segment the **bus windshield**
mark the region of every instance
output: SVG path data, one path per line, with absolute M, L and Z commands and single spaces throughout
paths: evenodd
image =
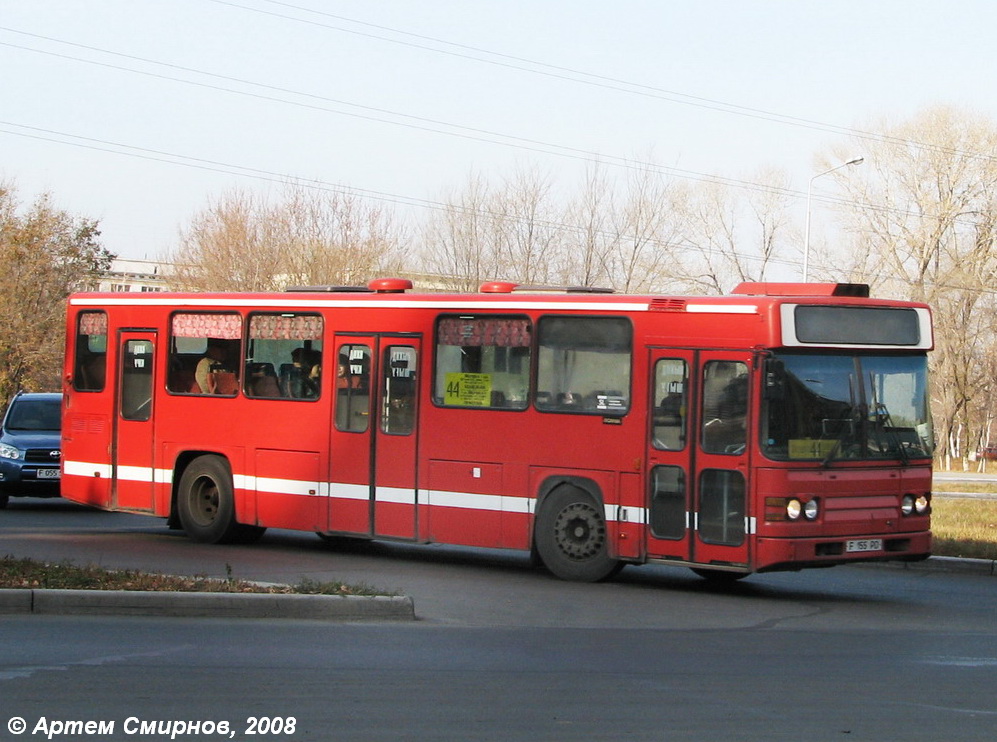
M 761 440 L 763 453 L 773 460 L 816 460 L 828 464 L 837 460 L 907 460 L 929 458 L 934 450 L 927 382 L 927 360 L 925 355 L 883 355 L 810 353 L 806 354 L 775 353 L 767 360 L 764 378 Z

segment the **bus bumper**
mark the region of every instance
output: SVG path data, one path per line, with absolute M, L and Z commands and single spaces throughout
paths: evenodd
M 917 561 L 929 558 L 931 551 L 931 531 L 903 533 L 865 534 L 860 536 L 811 538 L 757 538 L 754 559 L 754 572 L 795 570 L 804 568 L 876 561 Z

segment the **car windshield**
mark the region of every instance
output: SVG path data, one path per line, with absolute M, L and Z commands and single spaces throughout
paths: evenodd
M 16 400 L 7 416 L 6 426 L 7 430 L 22 431 L 58 431 L 60 427 L 61 404 L 58 399 L 48 399 L 44 400 Z
M 778 460 L 819 460 L 827 464 L 839 459 L 854 460 L 927 458 L 933 454 L 933 436 L 927 386 L 927 361 L 925 355 L 881 355 L 775 354 L 766 362 L 761 438 L 763 452 L 770 458 Z

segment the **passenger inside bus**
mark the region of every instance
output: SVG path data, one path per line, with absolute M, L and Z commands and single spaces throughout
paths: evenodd
M 292 398 L 307 399 L 318 398 L 320 387 L 321 361 L 320 353 L 301 347 L 293 349 L 291 356 L 292 363 L 281 364 L 280 373 L 280 388 L 284 395 Z
M 272 363 L 254 363 L 249 365 L 249 391 L 252 396 L 261 397 L 280 397 L 282 396 L 277 377 L 274 367 Z
M 204 357 L 197 364 L 194 374 L 196 389 L 191 390 L 196 393 L 209 394 L 231 395 L 236 393 L 238 386 L 236 375 L 229 363 L 229 350 L 222 340 L 209 339 Z

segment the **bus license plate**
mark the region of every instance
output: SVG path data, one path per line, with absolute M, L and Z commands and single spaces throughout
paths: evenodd
M 857 552 L 880 551 L 883 547 L 883 539 L 863 539 L 861 540 L 852 540 L 846 541 L 846 552 L 852 553 Z
M 60 469 L 37 469 L 37 478 L 42 479 L 56 479 L 60 478 Z

